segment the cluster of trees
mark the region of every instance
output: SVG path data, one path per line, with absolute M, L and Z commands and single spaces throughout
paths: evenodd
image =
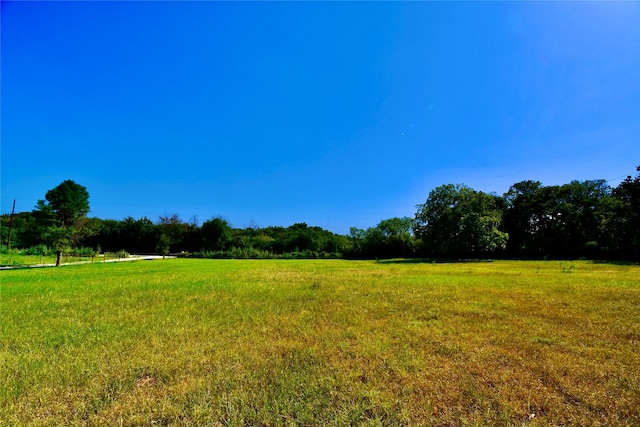
M 424 204 L 418 205 L 415 218 L 395 218 L 383 221 L 375 227 L 367 230 L 351 229 L 352 255 L 366 257 L 423 257 L 468 258 L 496 257 L 507 258 L 588 258 L 640 260 L 640 173 L 634 177 L 629 176 L 613 189 L 603 180 L 573 181 L 565 185 L 543 186 L 540 182 L 527 180 L 512 185 L 504 195 L 488 194 L 463 185 L 446 184 L 432 190 Z
M 12 239 L 13 246 L 23 248 L 44 245 L 61 253 L 65 248 L 82 246 L 104 251 L 125 251 L 133 253 L 184 253 L 194 256 L 225 258 L 269 258 L 273 257 L 312 258 L 342 257 L 355 258 L 432 257 L 461 258 L 500 257 L 519 258 L 579 258 L 640 259 L 640 172 L 634 177 L 629 176 L 614 189 L 603 180 L 573 181 L 565 185 L 543 186 L 539 181 L 524 181 L 514 184 L 503 196 L 476 191 L 465 185 L 446 184 L 431 190 L 425 203 L 418 205 L 415 218 L 389 218 L 368 229 L 352 228 L 348 237 L 302 223 L 286 227 L 250 227 L 242 229 L 234 228 L 222 217 L 211 218 L 200 225 L 194 221 L 184 222 L 176 215 L 161 217 L 156 223 L 147 218 L 112 220 L 86 217 L 89 207 L 87 189 L 71 181 L 66 181 L 46 193 L 45 200 L 39 200 L 34 211 L 18 213 L 12 220 L 7 214 L 2 216 L 2 243 L 8 242 L 9 221 L 14 231 Z
M 154 223 L 146 217 L 136 220 L 130 217 L 120 221 L 92 219 L 91 225 L 92 231 L 83 239 L 82 244 L 89 247 L 100 246 L 101 250 L 112 251 L 123 249 L 131 253 L 158 253 L 162 254 L 179 253 L 189 256 L 197 256 L 213 258 L 257 258 L 290 257 L 318 258 L 341 257 L 347 238 L 316 227 L 311 227 L 304 223 L 295 224 L 288 227 L 269 227 L 265 228 L 249 227 L 242 229 L 233 228 L 225 219 L 218 217 L 206 221 L 200 226 L 194 221 L 184 222 L 176 215 L 160 217 L 158 222 Z
M 543 186 L 539 181 L 523 181 L 515 184 L 502 196 L 477 192 L 466 186 L 444 185 L 433 190 L 425 204 L 420 205 L 414 225 L 414 231 L 421 240 L 422 252 L 433 256 L 476 257 L 489 256 L 539 258 L 545 257 L 560 258 L 599 258 L 638 259 L 640 253 L 640 174 L 633 178 L 629 176 L 617 188 L 612 188 L 603 180 L 573 181 L 567 185 Z
M 70 180 L 67 180 L 47 192 L 44 200 L 38 200 L 35 210 L 30 213 L 19 214 L 15 222 L 17 247 L 31 247 L 37 245 L 49 245 L 58 253 L 56 265 L 60 265 L 61 258 L 63 249 L 75 246 L 82 237 L 84 226 L 87 220 L 86 216 L 89 211 L 89 194 L 86 188 Z M 14 218 L 10 215 L 8 227 L 5 228 L 6 214 L 2 222 L 2 241 L 10 245 L 10 238 L 11 232 L 14 227 Z M 8 228 L 7 235 L 5 241 L 5 232 Z
M 310 227 L 305 222 L 286 227 L 278 227 L 234 229 L 225 219 L 218 217 L 205 221 L 201 226 L 194 221 L 184 222 L 177 215 L 165 216 L 154 222 L 147 218 L 136 219 L 129 217 L 122 220 L 87 218 L 89 210 L 89 195 L 85 187 L 69 180 L 46 193 L 45 200 L 39 200 L 33 212 L 20 212 L 12 217 L 8 215 L 2 215 L 2 243 L 9 244 L 9 234 L 12 229 L 11 245 L 15 248 L 41 247 L 61 253 L 72 248 L 88 248 L 92 251 L 169 254 L 180 253 L 189 256 L 199 256 L 221 258 L 271 258 L 275 257 L 316 258 L 343 257 L 349 246 L 349 238 L 317 227 Z

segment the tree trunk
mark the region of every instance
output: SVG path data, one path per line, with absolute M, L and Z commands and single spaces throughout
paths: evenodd
M 16 200 L 14 198 L 13 202 L 13 206 L 11 214 L 9 223 L 9 227 L 7 243 L 7 249 L 10 249 L 11 247 L 11 240 L 12 228 L 13 216 L 14 218 Z
M 58 250 L 57 253 L 56 263 L 56 267 L 60 266 L 61 264 L 62 255 L 62 251 L 60 250 Z

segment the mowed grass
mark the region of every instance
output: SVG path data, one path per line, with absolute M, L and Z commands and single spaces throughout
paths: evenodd
M 0 266 L 6 266 L 17 267 L 28 266 L 36 264 L 48 264 L 56 262 L 56 254 L 49 254 L 45 256 L 41 255 L 26 255 L 16 252 L 12 251 L 12 252 L 0 254 Z
M 18 250 L 13 250 L 7 253 L 0 253 L 0 267 L 26 268 L 46 264 L 55 264 L 57 256 L 55 253 L 44 255 L 27 255 Z M 64 255 L 61 260 L 62 264 L 84 262 L 100 262 L 104 260 L 109 260 L 119 258 L 118 253 L 110 253 L 93 256 Z
M 306 261 L 182 260 L 178 259 L 7 271 L 0 272 L 0 425 L 213 425 L 453 425 L 581 425 L 640 425 L 640 267 L 584 262 L 502 262 L 434 264 L 429 263 L 326 260 Z

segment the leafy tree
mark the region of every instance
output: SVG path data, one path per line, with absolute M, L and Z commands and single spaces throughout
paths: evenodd
M 601 240 L 600 231 L 600 225 L 604 216 L 603 203 L 611 194 L 611 188 L 607 185 L 606 180 L 597 180 L 575 181 L 561 186 L 559 190 L 560 202 L 564 206 L 563 217 L 556 225 L 562 225 L 564 229 L 563 239 L 559 244 L 558 249 L 562 251 L 563 256 L 575 257 L 582 256 L 594 256 L 598 254 Z
M 415 241 L 412 231 L 413 219 L 405 217 L 401 218 L 396 217 L 383 220 L 378 224 L 365 230 L 360 229 L 353 227 L 350 231 L 351 249 L 348 254 L 350 257 L 361 258 L 388 258 L 409 257 L 414 255 Z
M 100 241 L 99 236 L 103 229 L 103 225 L 104 221 L 98 218 L 88 218 L 84 221 L 82 234 L 78 240 L 77 245 L 87 248 L 96 248 L 100 247 Z
M 113 250 L 124 249 L 131 253 L 150 253 L 154 252 L 158 244 L 158 230 L 156 226 L 149 218 L 145 217 L 136 220 L 129 216 L 120 222 L 118 229 L 118 236 L 119 246 Z
M 63 248 L 75 244 L 82 235 L 83 230 L 86 220 L 86 215 L 89 211 L 89 194 L 86 188 L 70 180 L 66 180 L 56 187 L 48 191 L 45 196 L 46 201 L 39 200 L 36 206 L 36 213 L 43 231 L 42 237 L 45 242 L 56 249 L 58 253 L 57 266 L 60 262 Z
M 159 231 L 160 231 L 156 247 L 157 251 L 163 254 L 167 254 L 170 252 L 179 252 L 186 249 L 184 245 L 185 237 L 189 230 L 189 225 L 183 222 L 176 213 L 170 216 L 165 215 L 160 217 L 158 227 Z
M 618 185 L 612 192 L 612 196 L 613 200 L 611 209 L 612 215 L 611 223 L 606 226 L 608 234 L 615 242 L 611 245 L 617 251 L 619 257 L 638 259 L 640 258 L 640 165 L 636 168 L 638 173 L 635 177 L 629 176 Z
M 128 242 L 122 232 L 122 221 L 119 221 L 111 219 L 105 219 L 107 220 L 102 220 L 97 233 L 90 239 L 91 243 L 86 244 L 86 246 L 96 247 L 99 246 L 105 251 L 109 251 L 114 252 L 123 249 L 129 251 Z
M 231 228 L 229 224 L 224 218 L 216 217 L 203 223 L 201 228 L 202 238 L 203 236 L 204 249 L 214 251 L 221 251 L 226 249 L 231 239 Z
M 77 225 L 78 221 L 84 218 L 89 211 L 89 194 L 86 187 L 80 185 L 71 180 L 66 180 L 56 187 L 48 191 L 45 196 L 49 206 L 52 210 L 55 216 L 56 221 L 61 227 L 70 228 Z
M 286 251 L 291 252 L 314 251 L 318 249 L 314 237 L 316 237 L 314 232 L 305 222 L 293 224 L 286 229 Z
M 347 254 L 349 257 L 356 258 L 363 257 L 364 239 L 366 234 L 366 230 L 355 227 L 350 227 L 349 240 L 350 245 Z
M 531 245 L 533 236 L 537 229 L 537 219 L 541 217 L 541 210 L 537 196 L 542 184 L 538 181 L 527 180 L 513 184 L 504 196 L 506 204 L 506 210 L 504 216 L 504 227 L 509 236 L 507 244 L 507 252 L 513 255 L 522 255 L 532 251 Z
M 508 235 L 500 230 L 502 219 L 502 214 L 499 208 L 499 197 L 476 191 L 467 186 L 448 184 L 436 188 L 431 191 L 426 202 L 418 206 L 414 226 L 414 232 L 417 237 L 421 238 L 425 249 L 428 254 L 439 256 L 477 256 L 492 253 L 505 247 Z
M 31 212 L 22 212 L 14 215 L 12 245 L 15 248 L 24 248 L 33 247 L 43 244 L 44 240 L 45 229 L 43 225 L 46 221 L 38 217 L 39 211 L 35 210 Z M 7 215 L 2 217 L 6 220 L 6 226 L 8 226 L 9 219 L 9 215 Z M 8 231 L 3 224 L 3 231 Z M 6 241 L 6 237 L 4 237 L 4 241 Z
M 542 186 L 539 182 L 525 181 L 513 185 L 505 195 L 506 205 L 505 228 L 509 235 L 508 249 L 510 254 L 516 256 L 543 256 L 564 257 L 593 256 L 602 250 L 602 243 L 605 238 L 602 233 L 602 225 L 607 216 L 606 211 L 611 190 L 604 180 L 589 180 L 581 182 L 575 181 L 559 186 Z

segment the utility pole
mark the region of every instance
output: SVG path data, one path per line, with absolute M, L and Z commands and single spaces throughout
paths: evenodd
M 11 235 L 12 229 L 12 225 L 15 209 L 15 205 L 16 201 L 14 198 L 13 203 L 12 212 L 10 217 L 9 226 L 8 239 L 7 244 L 7 248 L 10 249 Z

